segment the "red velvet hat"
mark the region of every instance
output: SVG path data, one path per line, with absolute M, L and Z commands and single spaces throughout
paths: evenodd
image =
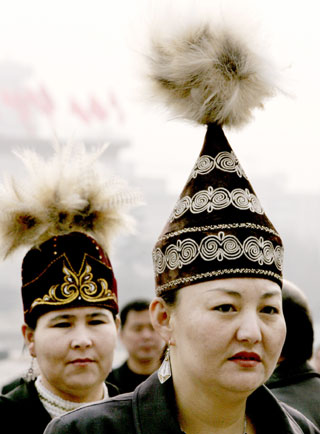
M 267 217 L 249 181 L 223 131 L 223 126 L 239 126 L 250 120 L 252 109 L 262 106 L 262 100 L 272 95 L 276 89 L 271 77 L 269 64 L 250 48 L 250 43 L 229 29 L 213 28 L 209 25 L 199 25 L 170 37 L 154 38 L 150 60 L 150 74 L 155 90 L 175 112 L 186 118 L 208 126 L 203 147 L 189 178 L 171 215 L 155 246 L 153 253 L 157 295 L 195 283 L 219 278 L 236 277 L 253 277 L 270 279 L 282 286 L 283 246 L 279 235 Z
M 92 237 L 80 232 L 73 232 L 69 234 L 54 236 L 37 247 L 28 251 L 23 260 L 22 269 L 22 295 L 24 310 L 25 322 L 30 325 L 34 323 L 37 318 L 44 313 L 55 309 L 85 306 L 99 306 L 111 310 L 114 314 L 118 314 L 117 284 L 109 258 L 102 248 Z
M 53 157 L 47 161 L 35 152 L 25 151 L 19 154 L 29 172 L 29 177 L 19 182 L 15 180 L 6 183 L 1 196 L 0 232 L 3 256 L 7 256 L 20 246 L 32 246 L 23 259 L 22 270 L 22 293 L 25 321 L 29 326 L 34 327 L 39 316 L 51 310 L 73 307 L 88 306 L 97 306 L 110 309 L 114 314 L 118 313 L 117 284 L 108 254 L 110 247 L 110 238 L 120 229 L 131 230 L 133 221 L 125 212 L 126 207 L 139 203 L 139 196 L 126 186 L 124 182 L 112 177 L 106 177 L 105 170 L 101 172 L 96 160 L 106 147 L 94 152 L 89 152 L 82 146 L 70 144 L 56 147 Z

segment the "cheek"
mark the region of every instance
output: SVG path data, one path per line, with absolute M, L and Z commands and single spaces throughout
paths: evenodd
M 277 323 L 269 332 L 268 345 L 270 352 L 274 354 L 279 356 L 281 352 L 285 340 L 286 334 L 286 327 L 285 323 L 284 318 L 281 318 Z
M 37 360 L 49 361 L 61 359 L 67 350 L 67 346 L 64 341 L 62 338 L 52 340 L 50 339 L 42 339 L 35 342 L 35 349 Z
M 115 349 L 117 341 L 117 333 L 116 329 L 112 327 L 113 328 L 108 328 L 104 330 L 97 334 L 95 341 L 96 341 L 96 348 L 99 353 L 103 357 L 104 357 L 108 358 L 113 356 L 113 353 Z

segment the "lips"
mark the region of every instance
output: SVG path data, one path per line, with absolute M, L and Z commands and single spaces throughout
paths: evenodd
M 239 352 L 232 356 L 229 360 L 245 360 L 252 361 L 261 362 L 261 358 L 260 357 L 257 353 L 251 352 Z
M 75 359 L 69 362 L 71 364 L 85 365 L 87 364 L 94 363 L 94 360 L 89 358 L 77 358 L 79 359 Z
M 251 352 L 240 352 L 235 354 L 231 357 L 228 360 L 234 363 L 242 368 L 255 368 L 261 362 L 261 358 L 257 353 Z

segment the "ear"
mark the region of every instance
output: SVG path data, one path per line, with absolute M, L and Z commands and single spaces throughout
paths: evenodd
M 119 332 L 120 326 L 120 319 L 118 315 L 115 317 L 115 324 L 117 331 L 118 332 Z
M 150 304 L 149 310 L 152 324 L 154 328 L 159 334 L 166 342 L 168 344 L 169 342 L 172 343 L 172 326 L 171 324 L 172 308 L 168 306 L 162 298 L 156 297 Z
M 34 357 L 36 357 L 35 347 L 34 336 L 34 329 L 30 328 L 28 325 L 24 324 L 23 323 L 22 329 L 22 333 L 24 338 L 25 344 L 27 347 L 31 356 Z

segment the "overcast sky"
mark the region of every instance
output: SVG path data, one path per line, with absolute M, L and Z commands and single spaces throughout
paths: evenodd
M 137 73 L 141 38 L 150 16 L 151 4 L 161 10 L 165 1 L 137 0 L 2 0 L 0 19 L 0 60 L 16 61 L 32 68 L 34 72 L 34 81 L 43 84 L 59 98 L 91 93 L 102 94 L 111 87 L 116 90 L 127 113 L 126 129 L 122 132 L 132 140 L 133 146 L 127 157 L 136 161 L 138 173 L 167 176 L 172 190 L 180 190 L 199 152 L 204 133 L 204 129 L 180 121 L 168 120 L 168 116 L 153 107 L 140 102 Z M 258 111 L 253 122 L 240 131 L 227 133 L 230 142 L 249 176 L 276 174 L 283 174 L 287 177 L 289 190 L 320 192 L 319 159 L 319 102 L 320 98 L 319 59 L 320 30 L 318 25 L 319 9 L 318 0 L 269 0 L 265 1 L 211 0 L 211 4 L 216 3 L 227 14 L 228 9 L 237 9 L 242 17 L 260 22 L 262 34 L 269 38 L 270 46 L 283 70 L 286 86 L 292 97 L 280 95 L 267 103 L 264 111 Z M 54 126 L 60 132 L 74 133 L 75 128 L 70 119 L 60 120 Z M 191 2 L 174 0 L 168 3 L 184 9 Z M 192 1 L 195 8 L 208 4 L 205 0 Z

